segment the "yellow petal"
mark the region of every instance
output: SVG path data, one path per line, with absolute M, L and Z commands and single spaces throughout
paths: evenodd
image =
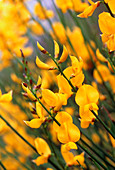
M 73 153 L 68 151 L 65 146 L 66 145 L 61 145 L 61 153 L 67 165 L 70 166 L 68 165 L 73 165 L 74 163 L 74 157 Z
M 41 76 L 38 76 L 37 86 L 41 86 L 42 82 Z
M 76 127 L 73 123 L 67 122 L 63 122 L 65 123 L 61 124 L 60 128 L 59 126 L 59 130 L 58 133 L 57 131 L 58 139 L 61 143 L 76 142 L 80 139 L 80 132 L 78 128 L 77 129 L 77 125 Z
M 55 50 L 54 49 L 55 53 L 55 58 L 58 58 L 59 54 L 59 47 L 58 43 L 54 40 L 54 44 Z
M 92 15 L 95 9 L 99 6 L 100 2 L 101 1 L 98 1 L 95 3 L 91 1 L 91 0 L 89 1 L 93 3 L 92 4 L 92 5 L 88 7 L 84 10 L 85 11 L 80 14 L 76 16 L 83 18 L 87 18 Z
M 40 155 L 46 155 L 44 156 L 49 157 L 51 155 L 51 151 L 48 145 L 44 139 L 38 137 L 38 138 L 35 139 L 35 146 L 37 150 Z
M 40 117 L 42 120 L 44 118 L 43 109 L 43 108 L 39 102 L 37 100 L 36 105 L 36 110 L 38 117 Z
M 12 90 L 7 93 L 2 95 L 0 94 L 1 95 L 0 98 L 0 102 L 10 102 L 12 99 L 12 95 L 13 91 Z M 0 91 L 0 93 L 1 93 L 1 92 Z
M 40 156 L 36 159 L 31 161 L 33 162 L 38 166 L 44 164 L 48 162 L 48 157 L 46 157 L 44 155 Z
M 97 103 L 97 102 L 99 98 L 99 94 L 97 90 L 92 86 L 90 85 L 85 85 L 85 84 L 79 88 L 76 94 L 75 99 L 76 103 L 80 106 L 81 106 L 91 103 Z
M 83 151 L 80 155 L 76 155 L 74 158 L 74 160 L 77 162 L 74 164 L 79 165 L 79 164 L 83 166 L 84 166 L 84 161 L 85 161 L 84 157 L 84 153 Z
M 64 93 L 67 94 L 68 99 L 72 94 L 73 94 L 71 90 L 71 87 L 67 81 L 63 76 L 62 77 L 60 73 L 57 77 L 59 90 L 60 93 Z
M 36 58 L 36 62 L 37 66 L 41 69 L 48 70 L 52 67 L 47 64 L 43 62 L 37 57 Z
M 99 60 L 103 62 L 107 62 L 107 60 L 100 52 L 98 48 L 96 51 L 96 55 Z
M 69 123 L 73 122 L 72 118 L 67 112 L 63 111 L 60 112 L 59 111 L 55 117 L 56 120 L 61 124 L 63 124 L 65 122 L 71 122 Z M 56 132 L 59 131 L 59 127 L 56 122 L 53 122 L 53 127 Z
M 58 63 L 62 63 L 63 62 L 67 59 L 68 55 L 68 52 L 65 46 L 63 44 L 63 52 L 59 61 L 58 62 Z
M 42 47 L 38 41 L 37 42 L 37 46 L 40 51 L 45 54 L 49 53 Z
M 56 93 L 57 97 L 58 97 L 58 101 L 55 108 L 53 109 L 56 111 L 57 111 L 61 109 L 62 105 L 67 105 L 67 95 L 66 94 Z
M 102 33 L 107 34 L 115 34 L 115 18 L 114 18 L 109 14 L 111 13 L 106 12 L 102 12 L 99 16 L 99 21 L 98 19 L 99 25 L 99 27 Z
M 30 121 L 24 121 L 29 127 L 34 128 L 39 128 L 44 121 L 45 120 L 41 119 L 35 118 L 37 119 L 33 119 Z
M 66 149 L 69 151 L 72 149 L 77 149 L 77 145 L 73 142 L 67 142 L 69 143 L 65 144 Z
M 105 0 L 106 4 L 107 2 L 109 6 L 111 11 L 112 11 L 113 14 L 115 14 L 115 1 L 113 0 Z
M 31 89 L 27 88 L 27 95 L 30 100 L 34 101 L 38 100 L 36 98 L 30 90 Z
M 23 82 L 22 85 L 23 90 L 26 92 L 27 92 L 27 84 Z
M 71 61 L 72 63 L 72 67 L 75 73 L 75 75 L 79 74 L 81 71 L 83 66 L 83 62 L 82 58 L 78 58 L 81 60 L 79 62 L 78 59 L 74 56 L 70 56 Z
M 50 90 L 48 89 L 43 89 L 42 92 L 43 100 L 50 106 L 56 106 L 58 101 L 58 99 L 57 95 Z

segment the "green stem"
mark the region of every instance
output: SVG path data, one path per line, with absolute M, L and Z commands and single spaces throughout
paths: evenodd
M 110 58 L 108 57 L 107 59 L 109 62 L 115 74 L 115 69 L 112 62 Z
M 109 166 L 113 168 L 115 168 L 106 160 L 94 149 L 92 148 L 94 147 L 90 147 L 85 141 L 81 139 L 82 144 L 83 143 L 91 150 L 100 158 Z
M 1 161 L 0 162 L 1 167 L 5 170 L 7 170 Z
M 57 66 L 59 71 L 61 74 L 62 76 L 63 74 L 63 76 L 68 82 L 73 89 L 75 93 L 77 90 L 76 89 L 71 82 L 65 75 L 61 69 L 59 65 L 51 55 L 52 54 L 47 53 L 47 54 L 54 62 Z
M 81 147 L 86 153 L 98 163 L 103 169 L 108 170 L 110 170 L 106 167 L 104 167 L 106 166 L 102 164 L 98 159 L 93 156 L 93 154 L 92 154 L 84 147 L 78 142 L 77 141 L 77 145 Z
M 5 118 L 1 115 L 0 114 L 0 118 L 13 130 L 23 141 L 27 144 L 37 153 L 38 153 L 35 147 L 30 144 L 18 131 L 17 133 L 17 130 L 13 128 Z
M 27 144 L 38 154 L 38 153 L 35 147 L 30 144 L 26 139 L 13 128 L 5 118 L 1 115 L 0 114 L 0 118 L 13 130 L 23 141 Z M 57 165 L 53 163 L 54 162 L 49 159 L 48 162 L 52 164 L 57 170 L 61 170 L 60 169 Z
M 107 131 L 107 132 L 111 134 L 111 135 L 115 140 L 115 135 L 111 130 L 111 129 L 107 127 L 107 126 L 96 113 L 92 110 L 91 111 L 94 115 L 99 121 Z
M 40 100 L 41 99 L 37 98 L 38 97 L 34 94 L 38 101 L 41 105 L 47 112 L 58 125 L 60 126 L 60 123 L 56 120 L 54 116 L 52 116 L 51 112 L 46 108 Z
M 95 147 L 101 152 L 109 158 L 114 162 L 115 162 L 115 161 L 109 154 L 108 156 L 108 152 L 107 154 L 103 149 L 102 151 L 102 148 L 95 144 L 83 131 L 81 131 L 84 136 L 91 142 L 94 146 Z
M 109 7 L 107 3 L 104 2 L 105 5 L 112 17 L 114 17 L 114 15 Z
M 64 167 L 60 161 L 60 160 L 57 155 L 54 148 L 51 140 L 48 132 L 46 128 L 44 126 L 44 131 L 49 140 L 50 144 L 51 147 L 56 158 L 59 164 L 62 168 L 63 170 L 64 168 Z

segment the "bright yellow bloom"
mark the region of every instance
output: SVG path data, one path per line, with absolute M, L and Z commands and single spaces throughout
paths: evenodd
M 93 87 L 91 85 L 87 85 L 85 84 L 79 88 L 76 94 L 75 99 L 76 103 L 80 106 L 82 106 L 93 103 L 97 103 L 99 98 L 99 94 L 97 90 Z
M 73 9 L 77 12 L 82 12 L 89 6 L 88 3 L 84 2 L 81 1 L 83 0 L 71 0 L 71 1 L 73 4 Z
M 104 12 L 100 14 L 99 17 L 99 21 L 98 19 L 100 29 L 103 34 L 102 35 L 102 39 L 103 43 L 106 43 L 108 48 L 110 51 L 114 51 L 115 49 L 115 18 L 113 18 L 108 12 Z
M 65 78 L 60 74 L 57 76 L 59 91 L 59 93 L 63 93 L 67 95 L 67 99 L 68 98 L 73 94 L 71 88 L 71 87 Z
M 62 63 L 63 62 L 67 59 L 68 55 L 68 52 L 65 46 L 63 44 L 63 51 L 61 56 L 58 62 L 58 63 Z
M 37 46 L 40 51 L 45 54 L 47 54 L 47 52 L 44 48 L 44 46 L 43 48 L 37 40 Z
M 62 111 L 63 112 L 58 112 L 58 113 L 55 118 L 56 118 L 56 119 L 61 125 L 62 126 L 58 126 L 54 121 L 53 126 L 54 128 L 57 133 L 57 137 L 60 142 L 62 143 L 77 142 L 80 138 L 80 132 L 76 125 L 75 125 L 72 123 L 73 121 L 70 115 L 66 112 Z
M 111 86 L 113 92 L 115 95 L 115 76 L 114 75 L 110 75 L 108 78 L 108 80 Z
M 9 92 L 5 94 L 2 94 L 1 89 L 0 92 L 0 103 L 10 102 L 12 99 L 12 90 Z
M 54 57 L 57 58 L 58 58 L 59 54 L 59 47 L 58 43 L 54 40 L 54 50 L 55 54 Z
M 72 9 L 76 11 L 77 12 L 82 12 L 87 6 L 88 8 L 88 4 L 84 2 L 81 1 L 83 0 L 56 0 L 56 3 L 57 7 L 61 9 L 64 14 L 68 9 Z
M 84 80 L 84 75 L 82 71 L 79 72 L 79 70 L 78 70 L 79 74 L 75 74 L 77 73 L 77 70 L 75 73 L 72 66 L 69 67 L 67 67 L 63 72 L 66 76 L 69 80 L 70 79 L 71 82 L 74 86 L 79 88 L 82 84 Z
M 95 119 L 95 117 L 91 111 L 89 110 L 94 110 L 97 115 L 97 113 L 98 107 L 96 103 L 97 103 L 99 98 L 99 94 L 97 90 L 93 87 L 90 85 L 85 85 L 85 84 L 79 88 L 76 94 L 75 99 L 76 103 L 80 106 L 79 111 L 81 123 L 81 127 L 83 128 L 87 128 L 91 122 L 91 124 L 93 124 Z
M 83 66 L 85 69 L 89 68 L 91 64 L 90 65 L 91 61 L 88 50 L 86 49 L 88 48 L 90 52 L 92 55 L 93 59 L 95 57 L 94 54 L 91 53 L 93 51 L 91 50 L 87 47 L 86 48 L 86 45 L 81 31 L 80 28 L 76 27 L 75 26 L 72 32 L 68 27 L 67 32 L 67 34 L 75 51 L 75 52 L 73 51 L 69 45 L 70 44 L 66 44 L 66 46 L 70 54 L 74 54 L 72 55 L 76 56 L 77 53 L 77 56 L 82 58 L 83 62 Z M 75 53 L 76 51 L 76 54 Z
M 58 98 L 57 95 L 50 90 L 48 89 L 43 89 L 42 91 L 42 95 L 43 99 L 48 105 L 53 107 L 56 106 L 57 102 L 58 102 Z
M 72 123 L 72 118 L 67 112 L 63 111 L 59 112 L 58 113 L 55 118 L 56 118 L 57 121 L 61 124 L 65 123 L 63 122 L 68 122 Z M 53 122 L 53 127 L 56 132 L 60 131 L 59 130 L 59 124 L 58 126 L 56 122 Z
M 36 101 L 36 98 L 29 88 L 28 88 L 26 83 L 22 83 L 22 86 L 23 90 L 27 93 L 25 93 L 30 100 L 35 101 Z
M 62 143 L 75 142 L 77 142 L 80 138 L 80 131 L 77 126 L 70 122 L 65 122 L 62 124 L 61 125 L 59 128 L 59 131 L 57 133 L 58 140 Z
M 91 122 L 92 126 L 94 123 L 95 117 L 91 111 L 89 110 L 91 110 L 95 111 L 96 114 L 98 114 L 97 111 L 99 109 L 97 105 L 94 103 L 90 103 L 92 104 L 83 105 L 85 106 L 80 106 L 79 111 L 80 119 L 81 123 L 81 127 L 84 128 L 88 128 L 88 127 Z
M 81 14 L 77 15 L 79 17 L 83 18 L 87 18 L 92 15 L 95 9 L 99 6 L 100 2 L 100 1 L 95 2 L 95 4 L 92 0 L 88 0 L 91 5 L 84 10 Z
M 43 111 L 43 107 L 38 103 L 40 102 L 36 102 L 36 112 L 38 117 L 34 119 L 33 119 L 30 121 L 24 121 L 29 127 L 34 128 L 39 128 L 41 125 L 45 120 L 44 112 Z
M 37 66 L 41 69 L 47 70 L 54 69 L 54 67 L 52 67 L 49 65 L 41 61 L 38 57 L 37 55 L 36 60 L 36 62 Z
M 62 8 L 61 9 L 64 14 L 68 9 L 72 9 L 73 5 L 71 0 L 56 0 L 56 4 L 58 8 Z
M 38 137 L 38 138 L 35 139 L 35 146 L 37 150 L 37 151 L 41 156 L 40 155 L 37 159 L 33 160 L 34 164 L 35 162 L 38 167 L 40 165 L 48 162 L 48 159 L 51 155 L 51 151 L 48 145 L 44 139 Z
M 75 165 L 79 165 L 80 162 L 80 165 L 85 166 L 84 161 L 84 152 L 79 155 L 74 156 L 74 154 L 68 150 L 66 143 L 65 145 L 61 145 L 61 153 L 65 161 L 68 166 Z M 73 149 L 78 149 L 74 147 Z
M 108 81 L 110 75 L 110 72 L 109 69 L 104 65 L 101 64 L 100 65 L 97 65 L 97 70 L 95 69 L 93 73 L 94 78 L 97 80 L 97 82 L 101 83 L 102 84 L 102 80 L 99 74 L 98 74 L 98 71 L 99 71 L 103 79 L 103 81 Z M 97 71 L 98 70 L 98 71 Z
M 59 22 L 54 22 L 52 25 L 54 32 L 50 31 L 51 35 L 52 35 L 53 39 L 57 39 L 58 38 L 61 44 L 65 44 L 65 43 L 67 39 L 66 35 L 66 31 L 63 25 Z M 55 36 L 55 34 L 56 34 L 56 35 Z
M 104 0 L 106 4 L 107 2 L 109 6 L 111 11 L 112 11 L 113 14 L 115 14 L 115 1 L 113 0 Z
M 107 62 L 108 61 L 100 52 L 98 48 L 96 51 L 96 55 L 99 60 L 103 62 Z
M 34 34 L 39 35 L 43 35 L 44 32 L 42 27 L 39 23 L 35 22 L 30 22 L 28 25 L 28 26 L 32 31 Z
M 36 3 L 36 4 L 34 8 L 34 13 L 41 19 L 45 19 L 54 17 L 54 14 L 52 10 L 48 10 L 39 3 Z

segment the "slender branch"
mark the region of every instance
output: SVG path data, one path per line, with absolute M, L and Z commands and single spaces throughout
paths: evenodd
M 115 140 L 115 135 L 111 130 L 111 129 L 107 127 L 107 126 L 96 113 L 92 110 L 91 111 L 94 115 L 99 121 L 107 131 L 107 132 L 111 134 L 111 135 Z
M 90 147 L 84 140 L 80 139 L 82 143 L 83 143 L 91 150 L 100 158 L 109 166 L 113 168 L 115 168 L 106 160 L 94 149 L 92 148 L 94 147 Z
M 112 17 L 114 17 L 114 15 L 109 7 L 107 3 L 104 2 L 105 5 Z
M 1 161 L 0 162 L 0 166 L 5 170 L 7 170 Z
M 13 130 L 23 141 L 27 144 L 38 154 L 38 153 L 35 147 L 29 143 L 26 139 L 13 128 L 5 118 L 1 115 L 0 114 L 0 118 Z M 53 163 L 53 161 L 49 159 L 48 162 L 52 164 L 57 170 L 61 170 L 60 169 L 57 165 Z M 1 165 L 1 164 L 0 163 L 0 165 Z
M 84 147 L 78 142 L 77 141 L 77 145 L 81 147 L 86 153 L 98 163 L 103 169 L 108 170 L 110 170 L 106 167 L 104 167 L 106 166 L 102 164 L 98 159 L 93 156 L 93 154 L 92 154 Z
M 17 133 L 17 130 L 13 128 L 5 118 L 1 115 L 0 114 L 0 118 L 13 130 L 22 140 L 26 143 L 37 153 L 38 153 L 35 147 L 28 142 L 18 131 Z

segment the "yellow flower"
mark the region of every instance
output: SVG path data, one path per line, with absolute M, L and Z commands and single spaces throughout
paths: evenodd
M 34 13 L 41 19 L 51 18 L 55 15 L 54 14 L 52 10 L 48 10 L 39 3 L 36 3 L 35 7 L 34 8 Z
M 72 9 L 73 5 L 71 0 L 63 0 L 65 1 L 61 0 L 56 0 L 56 4 L 58 8 L 62 8 L 61 9 L 64 14 L 68 9 Z
M 64 26 L 59 22 L 54 22 L 52 25 L 53 29 L 55 33 L 55 34 L 51 31 L 50 32 L 53 38 L 54 39 L 58 38 L 61 44 L 65 44 L 66 40 L 67 40 L 66 33 Z M 56 36 L 54 35 L 56 34 Z
M 97 70 L 95 69 L 93 73 L 94 78 L 97 80 L 97 82 L 101 83 L 102 84 L 102 80 L 99 74 L 98 71 L 99 71 L 103 79 L 103 81 L 108 81 L 110 75 L 110 72 L 109 69 L 105 65 L 102 65 L 102 64 L 97 65 Z M 97 71 L 98 70 L 98 71 Z
M 97 103 L 99 98 L 99 94 L 97 90 L 93 87 L 91 85 L 87 85 L 85 84 L 79 88 L 76 94 L 75 99 L 76 103 L 80 106 L 82 106 L 93 103 Z
M 48 159 L 51 155 L 51 151 L 48 145 L 44 139 L 38 137 L 38 138 L 35 139 L 35 146 L 37 150 L 37 151 L 41 156 L 40 155 L 37 159 L 33 160 L 34 164 L 35 162 L 38 167 L 40 165 L 48 162 Z
M 93 87 L 90 85 L 85 85 L 85 84 L 79 88 L 76 94 L 75 99 L 76 103 L 80 106 L 79 111 L 81 123 L 81 127 L 83 128 L 87 128 L 91 122 L 91 124 L 93 124 L 95 119 L 95 117 L 91 111 L 89 110 L 94 110 L 96 114 L 98 114 L 97 112 L 98 108 L 97 104 L 95 103 L 97 103 L 99 98 L 99 94 L 97 90 Z
M 58 102 L 58 98 L 57 95 L 50 90 L 48 89 L 43 89 L 42 92 L 43 99 L 48 105 L 53 107 L 56 106 L 57 102 Z
M 12 99 L 12 90 L 9 92 L 5 94 L 2 94 L 1 89 L 0 92 L 0 103 L 10 102 Z
M 79 17 L 83 18 L 87 18 L 92 15 L 95 9 L 99 6 L 100 2 L 100 1 L 95 2 L 95 4 L 92 0 L 88 0 L 91 5 L 86 8 L 81 14 L 77 15 Z
M 83 152 L 79 155 L 74 156 L 74 154 L 68 150 L 68 148 L 66 144 L 62 145 L 61 146 L 61 153 L 65 161 L 68 166 L 77 165 L 81 164 L 79 165 L 85 166 L 84 161 L 84 152 Z M 70 149 L 78 149 L 74 146 L 74 147 Z
M 98 19 L 99 25 L 99 27 L 102 33 L 103 33 L 102 35 L 102 39 L 103 43 L 106 43 L 108 48 L 110 51 L 114 51 L 115 49 L 115 18 L 113 18 L 108 12 L 104 12 L 99 15 L 99 21 Z
M 62 63 L 63 62 L 67 59 L 68 55 L 68 52 L 65 46 L 63 46 L 63 52 L 58 62 L 58 63 Z
M 54 50 L 55 54 L 54 57 L 57 58 L 58 58 L 59 54 L 59 47 L 58 43 L 54 40 Z
M 62 77 L 60 73 L 57 77 L 59 90 L 59 93 L 63 93 L 67 95 L 67 99 L 68 98 L 73 94 L 71 88 L 71 87 L 67 81 L 63 76 Z
M 40 69 L 49 70 L 54 69 L 54 67 L 47 64 L 41 61 L 38 57 L 37 55 L 36 59 L 36 63 L 37 65 Z
M 115 14 L 115 1 L 113 0 L 104 0 L 106 4 L 107 2 L 113 14 Z
M 80 138 L 80 132 L 76 125 L 75 125 L 72 123 L 73 121 L 71 116 L 66 112 L 62 111 L 63 112 L 58 112 L 58 113 L 55 118 L 56 118 L 56 119 L 61 125 L 62 126 L 58 126 L 54 121 L 53 126 L 54 128 L 57 133 L 57 137 L 60 142 L 62 143 L 77 142 Z
M 38 118 L 35 118 L 30 121 L 24 121 L 29 127 L 34 128 L 39 128 L 41 125 L 45 120 L 45 118 L 42 106 L 38 103 L 40 102 L 36 102 L 36 111 Z
M 100 52 L 98 48 L 96 51 L 96 55 L 99 60 L 103 62 L 107 62 L 108 61 Z

